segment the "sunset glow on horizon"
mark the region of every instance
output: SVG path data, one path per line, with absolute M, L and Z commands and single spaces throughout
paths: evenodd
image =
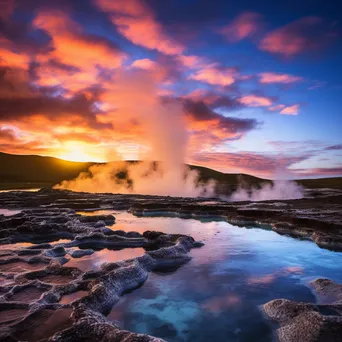
M 273 179 L 278 172 L 289 178 L 342 176 L 342 115 L 340 101 L 342 87 L 341 82 L 340 63 L 342 56 L 341 24 L 337 15 L 339 5 L 328 0 L 321 4 L 304 0 L 293 12 L 294 1 L 242 1 L 235 3 L 228 1 L 156 0 L 53 0 L 49 1 L 5 0 L 0 5 L 0 153 L 48 155 L 71 161 L 103 162 L 116 160 L 159 159 L 164 156 L 151 155 L 150 148 L 169 136 L 158 130 L 158 111 L 167 106 L 167 117 L 182 111 L 182 120 L 174 124 L 186 127 L 186 137 L 175 136 L 170 138 L 185 144 L 184 161 L 229 173 L 244 173 Z M 152 131 L 157 137 L 152 136 L 149 119 L 157 122 Z

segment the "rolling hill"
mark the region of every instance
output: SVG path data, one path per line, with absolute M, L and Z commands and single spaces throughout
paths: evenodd
M 13 189 L 38 188 L 46 186 L 51 186 L 64 180 L 69 180 L 78 176 L 80 172 L 86 172 L 88 168 L 97 163 L 89 162 L 74 162 L 63 160 L 58 158 L 34 155 L 14 155 L 0 152 L 0 190 Z M 248 185 L 257 186 L 264 182 L 268 182 L 270 180 L 263 179 L 245 174 L 230 174 L 224 173 L 208 168 L 200 166 L 189 165 L 190 169 L 195 169 L 199 171 L 201 180 L 205 181 L 212 179 L 217 181 L 223 192 L 226 190 L 234 190 L 241 180 Z M 342 177 L 337 178 L 311 179 L 296 181 L 306 187 L 312 188 L 327 187 L 342 188 Z M 134 161 L 127 161 L 130 163 Z

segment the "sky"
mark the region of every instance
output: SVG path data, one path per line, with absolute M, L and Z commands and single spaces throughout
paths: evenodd
M 182 112 L 182 124 L 187 132 L 185 162 L 209 167 L 226 173 L 245 173 L 268 178 L 308 178 L 342 176 L 342 81 L 342 32 L 341 23 L 342 3 L 330 0 L 229 1 L 223 0 L 0 0 L 0 151 L 15 154 L 40 154 L 78 161 L 108 161 L 120 159 L 144 159 L 151 146 L 144 109 L 157 101 Z M 146 97 L 146 88 L 153 88 L 151 98 Z

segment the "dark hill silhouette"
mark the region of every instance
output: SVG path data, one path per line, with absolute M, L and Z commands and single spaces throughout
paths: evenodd
M 78 176 L 80 172 L 86 172 L 90 166 L 99 163 L 89 162 L 76 162 L 68 161 L 53 157 L 33 155 L 15 155 L 0 152 L 0 189 L 25 188 L 29 188 L 47 186 L 51 186 L 65 180 L 69 180 Z M 270 180 L 263 179 L 246 174 L 233 174 L 223 173 L 203 166 L 189 165 L 190 169 L 195 169 L 199 171 L 201 180 L 206 181 L 210 179 L 216 180 L 221 188 L 225 189 L 234 190 L 241 181 L 245 184 L 251 186 L 257 186 Z M 342 188 L 342 176 L 335 178 L 329 178 L 301 180 L 297 181 L 304 186 L 312 188 L 327 187 Z M 126 161 L 130 163 L 137 161 Z

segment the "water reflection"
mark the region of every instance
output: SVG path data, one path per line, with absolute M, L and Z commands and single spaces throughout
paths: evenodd
M 137 332 L 151 334 L 172 341 L 272 341 L 272 330 L 269 322 L 265 320 L 259 309 L 260 305 L 276 298 L 286 298 L 299 301 L 314 302 L 315 298 L 310 289 L 305 285 L 308 278 L 319 277 L 326 277 L 342 282 L 342 273 L 339 266 L 342 261 L 342 254 L 321 249 L 313 243 L 279 235 L 272 231 L 255 228 L 237 228 L 225 222 L 202 220 L 184 220 L 177 218 L 136 218 L 127 213 L 116 213 L 116 222 L 111 229 L 134 230 L 142 232 L 148 230 L 157 230 L 169 233 L 181 233 L 190 235 L 205 242 L 205 246 L 191 251 L 192 261 L 171 274 L 152 273 L 142 287 L 121 298 L 118 304 L 114 306 L 108 317 L 114 321 L 120 321 L 122 328 Z
M 100 265 L 107 262 L 115 262 L 119 261 L 134 258 L 143 255 L 146 251 L 142 248 L 127 248 L 119 250 L 114 250 L 104 249 L 99 251 L 95 251 L 92 255 L 84 256 L 81 258 L 72 258 L 67 262 L 66 266 L 71 267 L 76 267 L 83 271 L 89 271 L 99 269 Z
M 8 216 L 12 216 L 17 214 L 21 212 L 22 210 L 6 209 L 0 209 L 0 215 Z

